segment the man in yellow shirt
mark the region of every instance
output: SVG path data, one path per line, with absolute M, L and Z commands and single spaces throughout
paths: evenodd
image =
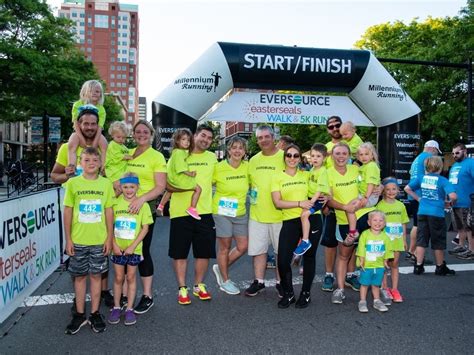
M 75 167 L 69 166 L 68 157 L 68 146 L 65 142 L 59 149 L 55 163 L 51 172 L 51 177 L 52 181 L 58 184 L 63 184 L 67 182 L 69 178 L 74 177 Z M 88 146 L 92 146 L 92 143 L 98 129 L 98 111 L 90 110 L 85 109 L 81 111 L 77 120 L 82 133 Z M 113 307 L 113 298 L 108 287 L 108 272 L 102 274 L 102 291 L 101 296 L 107 307 Z M 76 154 L 79 162 L 79 157 L 83 149 L 82 147 L 78 147 Z M 77 173 L 80 171 L 78 168 Z
M 193 191 L 184 191 L 174 190 L 170 202 L 170 214 L 169 255 L 173 260 L 173 264 L 179 288 L 178 297 L 178 303 L 184 305 L 191 304 L 186 283 L 187 258 L 192 245 L 194 260 L 194 280 L 193 295 L 204 301 L 212 299 L 203 281 L 208 269 L 209 259 L 216 257 L 215 245 L 216 239 L 215 226 L 212 214 L 212 180 L 215 166 L 217 162 L 215 154 L 207 151 L 213 140 L 213 129 L 206 125 L 199 125 L 194 136 L 194 149 L 187 159 L 189 169 L 196 172 L 196 180 L 202 191 L 196 208 L 202 220 L 197 220 L 190 216 L 186 211 L 191 201 Z
M 253 282 L 245 292 L 246 296 L 255 296 L 265 288 L 264 281 L 268 248 L 271 244 L 275 253 L 275 257 L 277 257 L 279 235 L 282 225 L 282 212 L 274 206 L 271 195 L 271 180 L 274 175 L 284 170 L 285 166 L 283 155 L 283 151 L 275 145 L 273 129 L 269 126 L 259 126 L 256 131 L 257 143 L 262 151 L 250 159 L 249 164 L 249 172 L 251 188 L 250 193 L 249 243 L 248 244 L 248 254 L 253 257 L 253 261 L 255 278 Z M 278 281 L 276 286 L 279 296 L 283 298 L 283 291 Z M 277 272 L 277 280 L 279 280 L 278 271 Z

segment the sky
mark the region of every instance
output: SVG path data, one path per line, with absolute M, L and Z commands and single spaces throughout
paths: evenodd
M 120 2 L 139 5 L 139 18 L 140 22 L 139 95 L 147 98 L 148 117 L 151 118 L 151 103 L 156 96 L 215 42 L 226 42 L 296 46 L 300 47 L 354 49 L 354 44 L 370 26 L 398 20 L 408 23 L 416 18 L 421 22 L 429 16 L 436 17 L 456 16 L 461 8 L 466 6 L 466 0 L 400 0 L 396 1 L 384 0 L 361 1 L 357 0 L 272 0 L 206 0 L 202 1 L 176 0 L 120 0 Z M 62 0 L 47 0 L 52 8 L 59 8 Z

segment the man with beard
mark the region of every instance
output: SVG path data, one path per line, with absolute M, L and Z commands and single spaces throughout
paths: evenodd
M 454 255 L 458 258 L 465 260 L 474 260 L 474 241 L 472 237 L 472 227 L 468 220 L 469 211 L 471 204 L 470 196 L 474 191 L 474 159 L 467 157 L 467 153 L 466 146 L 461 143 L 457 143 L 452 149 L 452 154 L 454 158 L 455 162 L 452 166 L 449 173 L 449 180 L 454 187 L 458 197 L 457 203 L 453 206 L 453 217 L 454 225 L 459 234 L 459 245 L 448 253 Z M 466 240 L 468 241 L 468 250 L 464 247 Z
M 52 181 L 58 184 L 63 184 L 67 182 L 69 178 L 73 177 L 82 173 L 82 169 L 79 164 L 77 167 L 69 165 L 68 158 L 68 144 L 64 142 L 59 149 L 55 163 L 51 172 L 51 177 Z M 80 129 L 85 139 L 87 146 L 92 146 L 93 141 L 99 126 L 98 125 L 98 109 L 92 105 L 84 105 L 80 107 L 77 121 Z M 107 307 L 113 307 L 114 303 L 113 297 L 108 288 L 108 272 L 102 274 L 102 288 L 101 297 Z M 83 148 L 79 146 L 76 152 L 77 162 L 80 162 L 80 156 Z
M 186 284 L 187 258 L 192 245 L 194 259 L 194 280 L 192 292 L 194 296 L 203 301 L 211 301 L 211 296 L 203 282 L 205 276 L 207 272 L 210 258 L 216 258 L 215 246 L 216 240 L 215 226 L 212 214 L 212 180 L 215 166 L 217 162 L 215 154 L 208 151 L 213 139 L 213 131 L 211 127 L 203 124 L 197 127 L 194 137 L 194 147 L 187 160 L 190 171 L 196 171 L 196 182 L 203 189 L 196 208 L 202 219 L 197 220 L 187 214 L 186 209 L 190 204 L 193 191 L 184 191 L 174 190 L 170 201 L 170 218 L 169 249 L 168 254 L 173 260 L 173 265 L 178 285 L 178 304 L 187 305 L 191 303 Z

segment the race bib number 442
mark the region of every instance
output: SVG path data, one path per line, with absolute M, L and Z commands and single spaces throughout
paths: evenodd
M 79 213 L 78 218 L 79 222 L 84 223 L 100 223 L 102 220 L 102 210 L 101 199 L 95 200 L 80 200 L 79 207 Z

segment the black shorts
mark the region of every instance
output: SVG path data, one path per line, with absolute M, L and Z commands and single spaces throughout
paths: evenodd
M 326 247 L 333 248 L 337 247 L 338 243 L 336 239 L 336 218 L 334 209 L 331 208 L 329 214 L 326 216 L 324 216 L 322 239 L 321 240 L 321 245 Z
M 446 250 L 446 233 L 447 235 L 445 219 L 444 217 L 439 217 L 423 215 L 418 215 L 418 225 L 416 242 L 416 246 L 427 248 L 431 240 L 431 249 L 436 250 Z
M 412 215 L 413 219 L 413 227 L 417 227 L 418 225 L 418 216 L 419 202 L 415 200 L 410 200 L 410 214 Z
M 190 216 L 179 217 L 170 219 L 169 249 L 168 256 L 174 259 L 187 259 L 191 245 L 192 245 L 194 258 L 198 258 L 207 259 L 216 257 L 216 233 L 214 221 L 212 214 L 201 215 L 201 220 L 197 220 Z
M 359 235 L 370 227 L 368 224 L 368 214 L 371 212 L 367 212 L 367 213 L 361 216 L 357 219 L 356 230 L 358 231 Z M 338 225 L 336 236 L 337 241 L 342 242 L 346 239 L 347 235 L 349 232 L 349 226 L 348 224 L 346 225 Z
M 455 230 L 459 232 L 460 231 L 472 231 L 469 219 L 470 219 L 469 212 L 469 208 L 453 208 L 452 210 L 453 222 Z
M 108 258 L 104 254 L 103 249 L 103 245 L 99 245 L 87 246 L 82 245 L 74 244 L 74 255 L 69 258 L 69 262 L 67 268 L 69 273 L 74 277 L 81 276 L 85 276 L 91 274 L 102 274 L 108 271 Z

